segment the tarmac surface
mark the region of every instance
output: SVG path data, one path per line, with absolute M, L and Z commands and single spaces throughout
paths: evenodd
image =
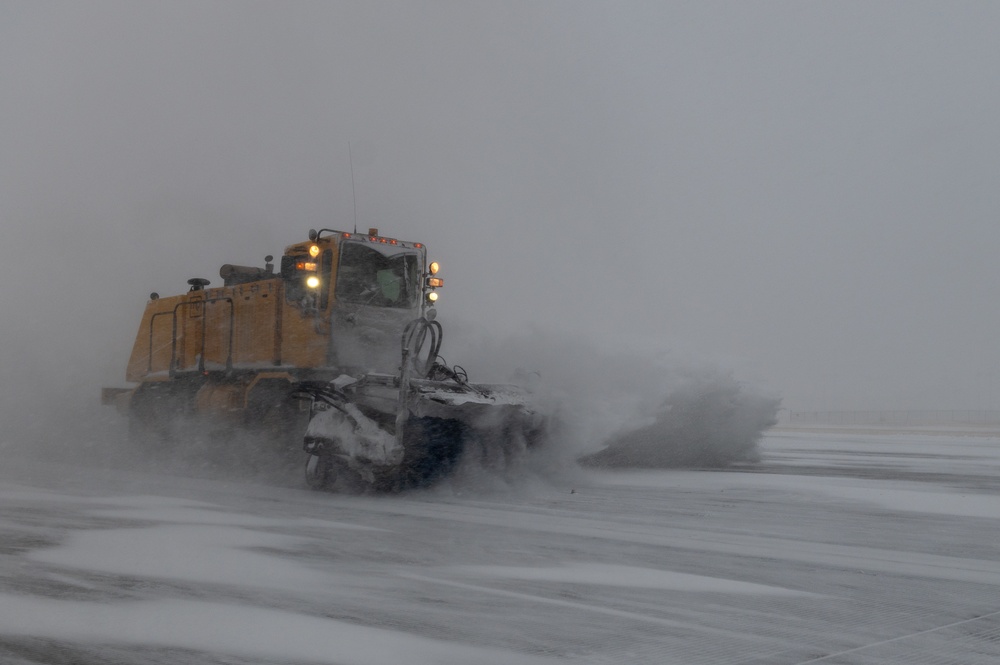
M 36 456 L 9 456 L 0 474 L 0 664 L 51 664 L 502 663 L 853 664 L 1000 663 L 1000 438 L 995 433 L 774 430 L 765 437 L 761 463 L 725 471 L 675 470 L 584 472 L 554 482 L 534 479 L 482 492 L 449 486 L 397 496 L 340 496 L 282 485 L 64 463 Z

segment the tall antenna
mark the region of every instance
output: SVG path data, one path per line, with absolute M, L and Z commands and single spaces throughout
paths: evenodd
M 349 157 L 351 169 L 352 181 L 352 197 L 354 212 L 354 234 L 357 234 L 357 217 L 356 198 L 354 178 L 353 161 L 351 143 L 349 140 Z

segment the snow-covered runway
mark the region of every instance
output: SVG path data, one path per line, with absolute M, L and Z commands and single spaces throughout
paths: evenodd
M 392 497 L 348 497 L 278 486 L 53 464 L 43 459 L 13 458 L 0 476 L 0 662 L 7 664 L 204 663 L 742 663 L 780 664 L 997 663 L 1000 654 L 1000 437 L 956 434 L 786 431 L 767 435 L 761 464 L 731 471 L 646 471 L 582 474 L 571 483 L 531 483 L 505 492 L 475 493 L 447 488 Z

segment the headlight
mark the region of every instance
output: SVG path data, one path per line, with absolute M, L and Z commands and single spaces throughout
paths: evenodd
M 438 295 L 437 293 L 432 291 L 433 292 L 428 293 L 426 297 L 429 302 L 434 303 L 438 300 Z
M 318 256 L 320 252 L 320 248 L 316 245 L 311 245 L 309 248 L 309 252 L 310 256 L 314 258 Z
M 319 287 L 320 283 L 320 279 L 315 276 L 309 276 L 306 280 L 306 285 L 310 288 L 315 289 Z
M 429 266 L 429 271 L 431 275 L 436 275 L 439 270 L 440 267 L 438 262 L 431 262 Z

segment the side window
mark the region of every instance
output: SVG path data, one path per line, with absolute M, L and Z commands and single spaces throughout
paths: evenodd
M 288 256 L 282 256 L 281 261 L 281 269 L 280 273 L 284 283 L 285 297 L 288 302 L 298 302 L 304 294 L 304 286 L 302 277 L 298 275 L 295 269 L 296 257 Z
M 281 276 L 284 280 L 286 300 L 290 302 L 301 302 L 308 296 L 315 296 L 316 292 L 306 286 L 306 281 L 309 277 L 318 275 L 315 260 L 306 255 L 298 255 L 296 256 L 283 256 L 281 260 Z

